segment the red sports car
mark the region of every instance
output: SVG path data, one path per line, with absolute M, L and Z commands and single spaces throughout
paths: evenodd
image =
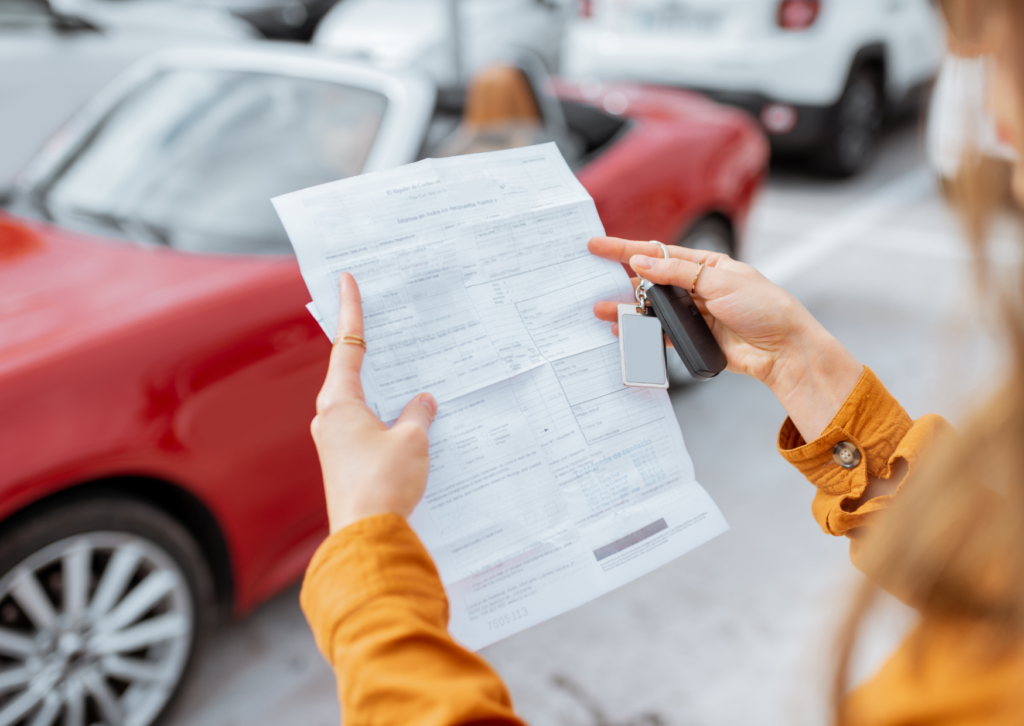
M 163 711 L 187 668 L 198 635 L 221 612 L 241 614 L 296 580 L 327 531 L 320 472 L 308 429 L 331 346 L 304 308 L 309 296 L 269 198 L 281 193 L 481 142 L 467 100 L 442 96 L 424 76 L 332 60 L 301 50 L 259 49 L 162 54 L 134 68 L 80 112 L 26 170 L 0 219 L 0 725 L 149 724 Z M 685 92 L 636 86 L 552 83 L 523 67 L 537 115 L 524 138 L 557 141 L 595 201 L 609 234 L 735 250 L 736 238 L 767 167 L 767 147 L 757 127 L 742 114 Z

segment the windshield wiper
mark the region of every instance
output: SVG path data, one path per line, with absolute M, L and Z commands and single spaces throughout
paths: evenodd
M 67 211 L 70 217 L 100 224 L 107 228 L 118 232 L 129 241 L 142 244 L 149 243 L 155 243 L 170 247 L 171 241 L 171 234 L 168 230 L 139 218 L 77 208 L 73 208 Z M 68 223 L 53 214 L 55 220 L 59 225 Z

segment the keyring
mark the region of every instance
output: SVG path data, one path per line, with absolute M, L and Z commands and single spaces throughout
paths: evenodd
M 668 250 L 666 246 L 662 243 L 651 239 L 650 243 L 658 245 L 661 249 L 663 254 L 664 259 L 670 259 L 670 255 Z M 637 271 L 637 276 L 642 280 L 649 285 L 654 283 L 648 281 Z
M 641 279 L 642 283 L 638 284 L 635 290 L 635 295 L 637 303 L 637 311 L 642 313 L 646 309 L 647 303 L 646 290 L 654 284 L 647 280 L 637 271 L 637 276 Z M 658 245 L 661 249 L 665 260 L 671 258 L 666 246 L 662 243 L 654 240 L 650 240 L 651 243 Z

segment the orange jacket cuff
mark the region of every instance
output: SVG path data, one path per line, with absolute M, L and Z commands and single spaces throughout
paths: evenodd
M 786 419 L 779 433 L 778 444 L 780 453 L 803 474 L 818 489 L 812 507 L 813 514 L 825 532 L 843 536 L 853 529 L 862 525 L 870 514 L 884 508 L 892 500 L 890 496 L 877 497 L 860 506 L 855 503 L 864 493 L 870 476 L 886 479 L 890 477 L 897 460 L 904 459 L 915 465 L 918 455 L 946 424 L 939 416 L 927 416 L 914 422 L 872 371 L 866 367 L 857 384 L 833 419 L 818 438 L 808 443 L 804 441 L 790 419 Z M 862 454 L 857 467 L 847 469 L 834 462 L 832 448 L 842 440 L 854 444 Z
M 443 602 L 445 613 L 447 601 L 438 572 L 426 549 L 404 518 L 390 513 L 366 518 L 335 532 L 321 544 L 308 566 L 300 597 L 300 603 L 312 630 L 319 649 L 333 665 L 334 632 L 348 617 L 373 600 L 388 595 L 401 595 L 414 600 L 422 598 Z

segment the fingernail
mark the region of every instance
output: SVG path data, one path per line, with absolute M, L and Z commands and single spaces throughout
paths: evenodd
M 430 393 L 422 393 L 418 398 L 419 402 L 427 411 L 432 418 L 436 415 L 437 405 L 436 401 Z
M 630 260 L 630 266 L 635 270 L 643 269 L 644 270 L 648 270 L 652 268 L 654 264 L 654 260 L 652 258 L 642 255 L 635 255 Z

